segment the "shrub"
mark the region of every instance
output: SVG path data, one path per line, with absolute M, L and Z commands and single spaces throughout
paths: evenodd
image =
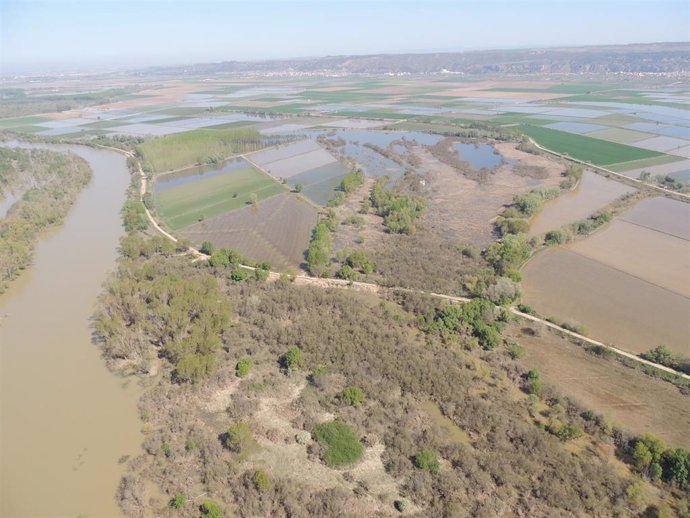
M 550 246 L 553 245 L 562 244 L 566 242 L 566 235 L 560 230 L 554 230 L 546 233 L 545 236 L 545 243 Z
M 508 234 L 499 242 L 493 243 L 487 250 L 485 256 L 488 262 L 493 266 L 497 273 L 502 274 L 509 270 L 518 268 L 523 262 L 529 258 L 530 252 L 530 247 L 525 234 Z
M 350 267 L 363 273 L 368 274 L 372 273 L 374 269 L 374 265 L 365 252 L 361 250 L 356 250 L 350 254 L 347 258 L 347 263 Z
M 230 426 L 226 435 L 225 442 L 225 446 L 232 451 L 239 454 L 247 454 L 254 450 L 257 446 L 256 440 L 254 438 L 249 425 L 245 422 L 239 422 Z
M 438 474 L 440 470 L 440 466 L 437 454 L 434 450 L 430 449 L 423 449 L 415 455 L 414 459 L 414 463 L 417 468 L 428 471 L 434 474 Z
M 271 479 L 269 475 L 265 470 L 261 469 L 257 469 L 252 476 L 252 480 L 257 490 L 262 493 L 267 491 L 271 486 Z
M 563 442 L 565 442 L 581 437 L 583 433 L 582 429 L 575 425 L 570 424 L 566 424 L 559 427 L 555 432 L 556 437 Z
M 229 278 L 234 282 L 241 282 L 245 280 L 248 276 L 248 271 L 242 268 L 236 267 L 230 273 Z
M 543 382 L 541 381 L 540 374 L 538 370 L 531 370 L 528 374 L 529 381 L 527 385 L 527 393 L 537 396 L 541 396 L 543 388 Z
M 494 303 L 500 305 L 508 305 L 518 300 L 521 296 L 520 285 L 516 282 L 506 277 L 501 277 L 493 285 L 489 286 L 485 292 L 485 296 Z
M 205 241 L 201 244 L 200 251 L 203 253 L 207 255 L 212 255 L 215 249 L 214 245 L 210 242 L 209 241 Z
M 236 377 L 245 377 L 250 371 L 252 364 L 251 359 L 247 358 L 242 358 L 237 362 L 236 367 Z
M 336 277 L 346 280 L 353 281 L 357 279 L 358 275 L 356 271 L 349 265 L 345 263 L 336 273 Z
M 365 397 L 365 392 L 360 388 L 355 386 L 351 386 L 343 389 L 343 400 L 349 405 L 354 406 L 358 406 L 364 401 Z
M 527 233 L 530 226 L 528 221 L 524 219 L 514 219 L 503 219 L 499 224 L 500 229 L 502 235 L 512 234 Z
M 281 358 L 281 365 L 288 373 L 299 368 L 303 367 L 303 361 L 302 354 L 301 350 L 297 347 L 293 345 Z
M 394 505 L 395 509 L 399 512 L 401 513 L 405 511 L 407 507 L 407 502 L 402 499 L 398 499 L 400 500 L 395 500 Z
M 225 268 L 229 266 L 230 261 L 226 252 L 222 250 L 213 251 L 209 260 L 209 265 L 213 267 Z
M 512 344 L 509 349 L 509 353 L 512 358 L 516 360 L 520 359 L 524 357 L 526 353 L 525 348 L 517 344 Z
M 170 503 L 170 507 L 174 509 L 179 509 L 183 508 L 186 504 L 186 498 L 184 495 L 178 494 L 173 497 L 173 498 Z
M 212 501 L 205 501 L 201 506 L 202 518 L 223 518 L 224 516 L 222 511 L 219 505 Z
M 334 421 L 319 425 L 314 429 L 313 436 L 325 449 L 323 456 L 323 460 L 329 467 L 338 468 L 353 464 L 359 460 L 364 452 L 364 448 L 354 431 L 347 425 L 341 422 Z
M 254 271 L 254 277 L 256 281 L 260 282 L 264 282 L 268 279 L 269 275 L 269 271 L 265 269 L 257 268 Z

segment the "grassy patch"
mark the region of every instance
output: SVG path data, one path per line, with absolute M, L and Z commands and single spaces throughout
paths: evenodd
M 527 125 L 521 125 L 520 131 L 532 138 L 541 145 L 551 150 L 569 155 L 574 158 L 585 161 L 589 161 L 597 165 L 606 165 L 647 158 L 658 157 L 661 153 L 637 148 L 621 144 L 601 140 L 551 129 Z
M 256 202 L 285 191 L 284 187 L 259 171 L 252 167 L 248 167 L 217 176 L 170 188 L 157 193 L 156 200 L 158 213 L 171 229 L 175 230 L 188 226 L 201 220 L 206 219 L 252 204 L 252 194 L 256 195 Z
M 263 140 L 259 132 L 251 129 L 220 130 L 199 129 L 149 140 L 137 147 L 137 151 L 156 172 L 180 168 L 184 166 L 207 163 L 209 158 L 218 157 L 224 158 L 234 154 L 256 150 L 263 147 Z
M 338 468 L 347 466 L 355 463 L 363 456 L 364 448 L 356 434 L 350 427 L 343 423 L 336 421 L 319 425 L 314 430 L 314 438 L 326 449 L 323 456 L 324 461 L 329 467 Z

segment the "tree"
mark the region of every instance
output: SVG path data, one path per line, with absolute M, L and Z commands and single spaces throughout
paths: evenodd
M 493 243 L 487 250 L 485 255 L 487 260 L 500 275 L 511 269 L 516 269 L 525 261 L 529 258 L 530 252 L 530 248 L 526 234 L 508 234 L 499 242 Z
M 303 184 L 301 183 L 296 183 L 295 186 L 295 192 L 297 193 L 301 193 L 303 189 Z
M 685 487 L 688 483 L 689 479 L 690 459 L 690 452 L 680 448 L 666 450 L 663 455 L 663 467 L 664 477 L 668 480 L 674 482 L 680 487 Z
M 651 173 L 648 171 L 645 170 L 641 172 L 639 177 L 640 181 L 645 182 L 649 182 L 651 179 Z
M 440 471 L 440 466 L 437 454 L 434 450 L 430 449 L 423 449 L 416 454 L 414 458 L 414 463 L 417 468 L 428 471 L 434 474 L 438 474 Z

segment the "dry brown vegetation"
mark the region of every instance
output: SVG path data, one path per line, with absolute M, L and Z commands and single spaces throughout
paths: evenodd
M 397 295 L 394 300 L 382 300 L 373 294 L 295 286 L 289 283 L 230 282 L 223 276 L 213 278 L 213 269 L 178 258 L 156 255 L 120 264 L 121 272 L 142 268 L 149 279 L 179 277 L 205 283 L 218 282 L 223 301 L 233 305 L 231 323 L 224 329 L 215 372 L 207 381 L 194 385 L 170 382 L 171 366 L 163 357 L 140 406 L 146 429 L 145 454 L 131 461 L 118 498 L 129 516 L 196 516 L 198 503 L 208 498 L 220 503 L 227 516 L 395 516 L 394 500 L 405 499 L 409 516 L 497 516 L 501 515 L 558 516 L 613 516 L 641 510 L 646 505 L 627 496 L 634 477 L 623 465 L 613 465 L 609 453 L 626 445 L 625 435 L 608 432 L 603 419 L 582 416 L 582 410 L 562 399 L 550 397 L 542 402 L 521 392 L 524 371 L 504 347 L 482 353 L 467 331 L 439 335 L 418 324 L 438 310 L 437 302 L 422 295 Z M 350 425 L 366 446 L 364 459 L 350 468 L 334 471 L 321 463 L 322 448 L 308 436 L 317 424 L 335 419 Z M 585 436 L 565 446 L 544 427 L 555 423 L 569 423 L 585 431 Z M 423 447 L 439 453 L 440 467 L 438 475 L 415 467 L 413 458 Z M 304 367 L 285 372 L 278 360 L 291 346 L 300 349 Z M 251 434 L 228 450 L 225 446 L 229 427 L 245 422 Z M 367 396 L 359 406 L 348 405 L 342 397 L 345 386 L 359 386 Z M 125 310 L 146 293 L 103 300 L 105 307 Z M 241 380 L 235 377 L 235 363 L 244 356 L 253 359 L 251 373 Z M 448 424 L 429 412 L 429 401 L 434 402 L 460 433 L 448 433 Z M 183 493 L 189 502 L 182 512 L 170 510 L 167 499 Z M 252 479 L 257 468 L 269 474 L 270 484 L 260 490 Z M 155 496 L 147 488 L 147 480 L 157 484 L 163 496 Z M 659 503 L 654 491 L 645 491 L 646 503 Z M 146 319 L 153 324 L 160 317 L 153 306 Z M 148 347 L 155 357 L 155 340 Z

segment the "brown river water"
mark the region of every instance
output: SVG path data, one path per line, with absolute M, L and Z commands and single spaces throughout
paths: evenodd
M 129 179 L 125 158 L 115 152 L 84 147 L 39 145 L 48 149 L 74 152 L 89 162 L 94 172 L 93 180 L 83 191 L 61 227 L 45 234 L 37 244 L 33 264 L 0 298 L 0 517 L 100 517 L 121 516 L 115 500 L 116 488 L 124 471 L 123 456 L 140 454 L 141 433 L 136 404 L 140 391 L 135 381 L 119 378 L 107 371 L 98 349 L 92 342 L 91 319 L 102 284 L 115 265 L 119 237 L 123 234 L 120 213 Z

